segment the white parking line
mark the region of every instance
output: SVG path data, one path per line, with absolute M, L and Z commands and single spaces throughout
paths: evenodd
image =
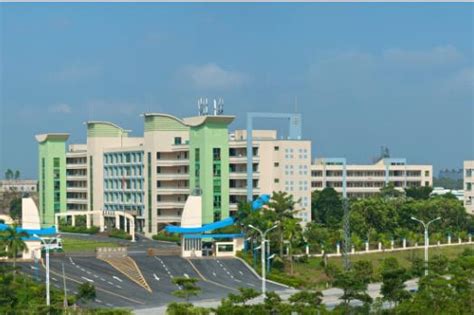
M 109 303 L 106 303 L 107 306 L 112 307 L 113 307 L 113 305 Z
M 94 300 L 99 303 L 102 303 L 102 301 L 98 299 Z
M 186 273 L 184 273 L 184 276 L 189 279 L 189 275 Z
M 123 282 L 119 277 L 115 276 L 113 276 L 114 279 L 120 282 Z
M 121 289 L 123 288 L 119 285 L 116 285 L 117 288 Z
M 85 277 L 82 276 L 80 277 L 89 282 L 93 282 L 91 283 L 95 282 L 91 279 L 89 279 Z
M 239 270 L 239 272 L 242 276 L 243 274 L 243 272 Z
M 57 282 L 58 280 L 56 278 L 52 277 L 52 280 Z
M 99 279 L 105 282 L 106 280 L 103 278 L 101 278 Z
M 213 276 L 216 277 L 217 277 L 216 273 L 214 272 L 212 272 Z
M 107 281 L 108 284 L 113 285 L 113 283 L 109 281 Z
M 153 275 L 155 279 L 155 280 L 159 281 L 160 279 L 154 272 Z

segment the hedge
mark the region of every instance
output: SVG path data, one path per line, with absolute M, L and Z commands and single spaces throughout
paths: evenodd
M 64 226 L 60 226 L 59 229 L 61 232 L 78 233 L 91 234 L 95 234 L 99 232 L 99 227 L 93 226 L 92 226 L 89 228 L 88 228 L 84 226 L 78 226 L 62 225 Z
M 152 238 L 153 240 L 166 241 L 179 243 L 181 239 L 180 238 L 180 237 L 176 235 L 172 235 L 165 233 L 159 233 L 152 236 Z
M 110 237 L 122 239 L 127 240 L 132 240 L 132 236 L 125 232 L 121 230 L 117 229 L 113 229 L 109 232 L 108 236 Z

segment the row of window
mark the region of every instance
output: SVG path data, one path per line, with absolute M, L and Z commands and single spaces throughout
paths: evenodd
M 143 161 L 143 152 L 119 152 L 115 153 L 105 153 L 104 156 L 104 163 L 107 164 L 113 164 L 134 163 L 142 163 Z
M 130 176 L 134 176 L 138 177 L 143 175 L 143 166 L 115 166 L 109 167 L 111 166 L 105 166 L 104 169 L 104 177 L 113 177 Z
M 144 183 L 143 179 L 105 179 L 104 181 L 105 189 L 114 189 L 118 190 L 125 189 L 142 190 L 144 187 Z
M 142 192 L 132 192 L 134 193 L 129 192 L 125 193 L 119 192 L 105 192 L 104 194 L 105 202 L 108 203 L 126 203 L 139 204 L 143 204 L 144 200 L 144 193 Z
M 347 171 L 346 173 L 347 177 L 385 177 L 386 175 L 385 171 Z M 422 173 L 419 171 L 405 171 L 398 170 L 394 171 L 389 171 L 389 177 L 399 177 L 403 176 L 412 177 L 420 177 Z M 343 176 L 343 170 L 325 170 L 325 176 L 332 177 L 339 177 Z M 310 173 L 314 177 L 322 177 L 324 171 L 314 170 Z M 430 171 L 425 171 L 424 176 L 430 176 Z

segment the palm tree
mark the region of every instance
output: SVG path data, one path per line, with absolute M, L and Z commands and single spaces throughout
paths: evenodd
M 286 239 L 287 237 L 289 248 L 289 253 L 290 269 L 290 273 L 292 276 L 294 272 L 293 255 L 293 244 L 300 240 L 301 238 L 302 229 L 300 223 L 299 225 L 299 221 L 301 220 L 292 218 L 293 219 L 287 219 L 282 223 L 284 224 L 283 228 Z
M 9 227 L 2 233 L 1 238 L 3 244 L 7 250 L 8 257 L 13 258 L 14 278 L 16 274 L 16 259 L 19 253 L 24 252 L 27 248 L 27 246 L 23 239 L 29 236 L 26 232 L 22 231 L 20 232 L 16 229 L 16 225 L 12 227 Z
M 299 210 L 295 210 L 295 206 L 296 202 L 293 200 L 293 196 L 288 194 L 285 192 L 278 191 L 280 192 L 273 192 L 271 200 L 269 203 L 269 207 L 274 211 L 277 221 L 281 222 L 276 230 L 279 235 L 280 251 L 280 257 L 283 257 L 283 222 L 287 219 L 292 219 L 294 213 Z

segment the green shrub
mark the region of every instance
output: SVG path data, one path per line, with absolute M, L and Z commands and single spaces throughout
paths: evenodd
M 91 234 L 95 234 L 99 232 L 99 227 L 93 226 L 92 226 L 89 228 L 87 228 L 83 226 L 74 226 L 66 225 L 62 226 L 62 224 L 59 228 L 60 232 L 78 233 Z
M 155 240 L 166 241 L 180 243 L 180 237 L 177 235 L 167 234 L 169 233 L 163 232 L 159 232 L 159 233 L 152 236 L 152 239 Z
M 108 236 L 110 237 L 122 239 L 127 240 L 132 240 L 132 236 L 127 233 L 124 231 L 117 229 L 113 229 L 109 232 Z
M 305 282 L 302 280 L 289 275 L 284 273 L 272 271 L 268 276 L 268 279 L 287 285 L 296 288 L 300 288 L 305 286 Z

